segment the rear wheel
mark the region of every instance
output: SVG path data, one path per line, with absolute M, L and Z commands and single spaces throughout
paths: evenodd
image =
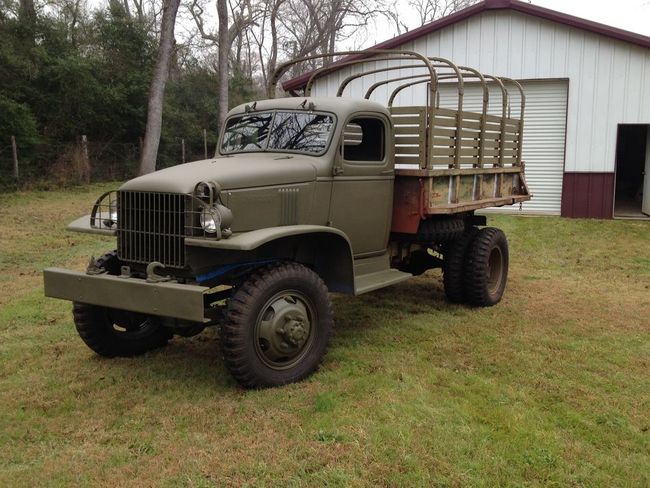
M 465 224 L 464 219 L 452 217 L 437 217 L 424 220 L 422 220 L 419 225 L 417 237 L 419 241 L 431 243 L 441 243 L 450 241 L 459 237 L 463 232 L 465 228 Z
M 449 302 L 454 303 L 463 303 L 466 301 L 465 282 L 465 265 L 467 258 L 468 250 L 473 240 L 479 231 L 476 227 L 471 227 L 459 237 L 443 246 L 443 275 L 444 291 Z
M 318 367 L 326 351 L 332 324 L 331 304 L 326 286 L 317 274 L 308 268 L 297 263 L 283 263 L 262 268 L 256 271 L 238 288 L 230 299 L 222 329 L 222 345 L 224 361 L 234 378 L 244 387 L 253 388 L 276 386 L 298 381 L 312 374 Z
M 468 303 L 475 306 L 493 306 L 501 300 L 506 286 L 509 261 L 508 246 L 505 234 L 499 229 L 489 227 L 481 229 L 473 240 L 469 249 L 465 266 L 464 281 L 466 296 Z

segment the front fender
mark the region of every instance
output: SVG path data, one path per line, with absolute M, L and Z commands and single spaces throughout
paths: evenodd
M 290 256 L 298 262 L 308 265 L 324 280 L 330 291 L 349 294 L 354 294 L 354 271 L 352 249 L 347 235 L 340 230 L 331 227 L 315 225 L 292 225 L 273 227 L 235 234 L 226 239 L 214 240 L 207 238 L 185 238 L 185 246 L 205 248 L 224 251 L 254 252 L 258 259 L 265 259 L 281 256 Z
M 265 244 L 285 237 L 305 235 L 318 233 L 331 234 L 336 235 L 345 240 L 351 252 L 351 247 L 350 242 L 345 233 L 340 230 L 331 227 L 315 225 L 290 225 L 286 226 L 273 227 L 235 234 L 226 239 L 216 240 L 208 238 L 193 238 L 189 237 L 185 238 L 185 244 L 189 246 L 215 248 L 213 249 L 248 251 L 253 250 Z

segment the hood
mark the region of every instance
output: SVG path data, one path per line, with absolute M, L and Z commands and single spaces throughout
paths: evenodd
M 290 155 L 266 152 L 242 154 L 197 161 L 171 167 L 132 179 L 122 185 L 119 190 L 128 190 L 173 193 L 189 193 L 193 191 L 196 184 L 202 181 L 215 181 L 225 190 L 297 183 L 314 181 L 316 177 L 316 169 L 310 156 Z

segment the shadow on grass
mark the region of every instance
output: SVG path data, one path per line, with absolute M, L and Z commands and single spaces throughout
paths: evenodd
M 396 285 L 378 290 L 358 297 L 341 296 L 334 300 L 335 322 L 335 330 L 338 335 L 344 336 L 352 334 L 360 328 L 367 329 L 375 329 L 389 326 L 390 323 L 423 314 L 448 313 L 454 313 L 460 310 L 464 313 L 469 310 L 467 307 L 454 305 L 447 302 L 439 273 L 429 272 L 421 276 L 415 277 Z
M 224 366 L 219 345 L 218 332 L 215 328 L 208 328 L 199 335 L 189 338 L 175 336 L 167 346 L 150 352 L 142 356 L 131 358 L 106 358 L 95 355 L 88 358 L 88 362 L 94 362 L 102 372 L 108 374 L 119 383 L 120 378 L 126 378 L 135 383 L 146 393 L 155 393 L 163 389 L 175 389 L 180 392 L 199 391 L 207 389 L 216 394 L 232 390 L 237 384 L 230 376 Z
M 398 323 L 404 321 L 405 328 L 414 315 L 457 312 L 468 313 L 468 308 L 448 304 L 445 300 L 444 293 L 439 277 L 432 272 L 391 287 L 382 289 L 359 297 L 333 296 L 335 322 L 331 350 L 335 348 L 347 349 L 350 354 L 363 354 L 364 345 L 358 341 L 360 334 L 394 332 Z M 104 368 L 111 369 L 114 375 L 128 377 L 142 388 L 154 392 L 160 389 L 162 384 L 169 388 L 181 386 L 183 391 L 208 389 L 214 393 L 243 392 L 229 374 L 222 361 L 217 327 L 210 327 L 200 334 L 191 338 L 175 337 L 168 346 L 136 358 L 107 359 L 95 356 L 94 360 Z

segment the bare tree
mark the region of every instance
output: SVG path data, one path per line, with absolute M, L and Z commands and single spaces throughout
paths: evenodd
M 389 22 L 393 24 L 397 32 L 397 35 L 400 35 L 408 31 L 409 29 L 408 25 L 403 21 L 398 4 L 394 3 L 390 3 L 382 12 L 382 15 L 387 18 Z
M 189 9 L 201 36 L 205 40 L 218 47 L 217 70 L 218 74 L 219 122 L 220 126 L 225 120 L 229 107 L 229 98 L 228 94 L 229 84 L 229 64 L 230 52 L 234 42 L 250 24 L 254 23 L 257 10 L 253 8 L 250 0 L 243 0 L 237 5 L 229 5 L 227 0 L 216 0 L 218 23 L 218 30 L 216 34 L 207 30 L 204 20 L 204 7 L 199 0 L 192 0 Z M 229 16 L 229 10 L 233 11 L 234 7 L 233 17 Z
M 149 97 L 146 129 L 144 139 L 139 174 L 145 174 L 155 171 L 162 124 L 162 116 L 164 93 L 169 71 L 170 62 L 175 42 L 174 36 L 175 22 L 180 0 L 165 0 L 163 10 L 160 33 L 160 40 L 157 55 L 157 59 L 152 79 Z
M 420 25 L 423 25 L 437 19 L 451 14 L 474 4 L 478 2 L 478 0 L 409 0 L 409 4 L 418 14 Z
M 160 20 L 165 8 L 165 2 L 160 0 L 108 0 L 110 2 L 120 6 L 128 18 L 136 21 L 147 28 L 150 32 L 154 33 L 156 37 L 160 37 L 162 26 L 162 21 Z M 66 0 L 69 1 L 76 1 L 74 0 Z
M 278 31 L 278 18 L 281 7 L 289 0 L 267 0 L 264 4 L 260 21 L 257 25 L 259 28 L 257 33 L 251 33 L 257 45 L 257 53 L 259 56 L 263 84 L 266 88 L 267 96 L 272 96 L 271 89 L 269 85 L 269 77 L 275 70 L 277 66 L 279 48 Z M 271 42 L 268 53 L 266 66 L 264 61 L 265 57 L 264 48 L 266 37 L 265 35 L 267 27 L 269 29 Z
M 50 0 L 47 4 L 47 10 L 66 27 L 67 35 L 74 47 L 77 43 L 77 36 L 79 28 L 87 16 L 85 0 Z
M 332 0 L 329 2 L 325 2 L 326 8 L 326 13 L 324 23 L 324 29 L 325 43 L 321 49 L 321 53 L 335 52 L 337 42 L 346 39 L 351 35 L 361 29 L 365 29 L 368 25 L 370 21 L 383 11 L 383 7 L 381 3 L 375 1 L 343 0 Z M 323 64 L 327 64 L 332 62 L 332 58 L 325 58 Z
M 366 27 L 373 18 L 382 13 L 382 0 L 263 0 L 257 22 L 251 25 L 245 35 L 251 39 L 250 45 L 254 47 L 262 82 L 270 96 L 269 80 L 281 58 L 296 58 L 316 54 L 323 54 L 335 51 L 337 43 Z M 332 62 L 331 57 L 320 60 L 309 61 L 292 67 L 291 74 L 295 75 L 301 71 L 315 68 L 321 64 Z
M 210 45 L 218 47 L 217 61 L 215 67 L 219 81 L 219 119 L 222 124 L 228 109 L 228 74 L 233 67 L 253 78 L 258 77 L 268 96 L 272 95 L 269 80 L 281 60 L 336 51 L 336 44 L 367 26 L 371 20 L 383 12 L 383 0 L 215 0 L 217 9 L 218 29 L 209 29 L 210 17 L 206 12 L 208 0 L 190 0 L 189 10 L 195 22 L 200 37 Z M 320 63 L 327 64 L 331 59 L 312 61 L 293 68 L 292 74 L 296 74 L 302 70 L 316 68 Z
M 228 30 L 229 21 L 227 0 L 217 0 L 218 26 L 219 24 L 218 39 L 218 75 L 219 97 L 219 125 L 220 128 L 225 121 L 227 113 L 229 109 L 229 54 L 231 46 L 231 41 Z

